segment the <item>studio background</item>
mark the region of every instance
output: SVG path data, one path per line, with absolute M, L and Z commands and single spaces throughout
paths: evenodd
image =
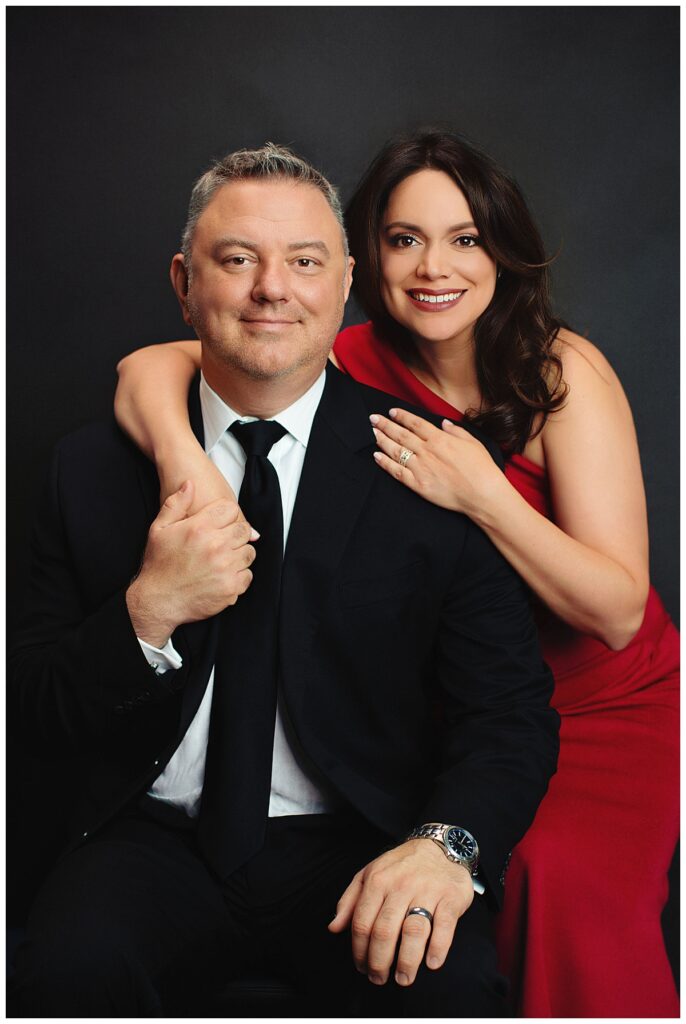
M 413 8 L 10 8 L 7 12 L 8 85 L 7 488 L 8 635 L 11 640 L 25 579 L 31 521 L 53 444 L 62 434 L 110 413 L 118 359 L 138 345 L 188 335 L 168 281 L 168 266 L 183 227 L 190 187 L 214 156 L 269 140 L 290 144 L 324 171 L 347 198 L 372 155 L 392 133 L 428 122 L 448 122 L 495 157 L 522 185 L 550 252 L 560 252 L 552 271 L 555 312 L 602 349 L 620 376 L 634 411 L 648 499 L 652 578 L 675 622 L 678 615 L 678 98 L 679 10 L 675 8 Z M 39 769 L 10 743 L 10 801 L 10 906 L 20 911 L 48 856 L 51 830 L 41 809 L 40 832 L 33 811 L 46 782 Z M 674 894 L 666 924 L 672 941 L 676 930 Z M 351 304 L 345 322 L 364 319 Z M 59 794 L 55 789 L 55 824 L 59 826 Z

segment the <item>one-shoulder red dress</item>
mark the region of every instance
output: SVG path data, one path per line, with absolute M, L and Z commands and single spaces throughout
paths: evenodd
M 506 877 L 504 907 L 498 919 L 498 945 L 502 971 L 510 978 L 517 1014 L 527 1017 L 678 1017 L 678 996 L 664 946 L 660 918 L 668 893 L 667 873 L 678 836 L 678 707 L 679 637 L 656 592 L 651 588 L 642 627 L 626 649 L 614 653 L 599 641 L 572 629 L 539 603 L 536 609 L 543 654 L 555 677 L 554 705 L 561 716 L 559 767 L 531 827 L 514 852 Z M 415 378 L 388 343 L 367 324 L 346 328 L 338 337 L 333 350 L 342 369 L 355 379 L 458 422 L 462 415 Z M 506 477 L 538 512 L 552 518 L 545 470 L 518 454 L 507 463 Z

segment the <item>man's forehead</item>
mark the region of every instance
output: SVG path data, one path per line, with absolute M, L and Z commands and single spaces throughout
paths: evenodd
M 199 218 L 198 226 L 224 230 L 232 221 L 252 225 L 254 229 L 286 236 L 293 229 L 299 236 L 305 227 L 331 237 L 340 232 L 340 227 L 323 194 L 313 185 L 285 179 L 256 180 L 248 179 L 224 184 L 216 192 Z

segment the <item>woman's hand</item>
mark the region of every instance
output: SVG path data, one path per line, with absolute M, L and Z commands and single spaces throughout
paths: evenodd
M 374 452 L 378 464 L 389 474 L 429 501 L 444 508 L 466 514 L 477 521 L 492 497 L 503 485 L 505 478 L 485 447 L 467 431 L 445 419 L 440 430 L 425 420 L 402 409 L 390 409 L 389 418 L 376 414 L 370 417 L 380 452 Z M 403 464 L 399 462 L 403 449 L 413 453 Z

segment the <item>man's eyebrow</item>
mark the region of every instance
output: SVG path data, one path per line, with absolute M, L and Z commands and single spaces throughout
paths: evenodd
M 246 249 L 256 253 L 259 249 L 259 244 L 253 240 L 231 236 L 226 236 L 217 240 L 213 248 L 218 251 L 224 248 L 237 248 Z M 294 251 L 306 249 L 313 249 L 320 252 L 326 257 L 330 257 L 330 251 L 324 242 L 320 240 L 304 240 L 291 243 L 287 246 L 288 251 Z
M 304 240 L 291 243 L 288 246 L 289 251 L 294 251 L 304 249 L 314 249 L 322 253 L 324 256 L 329 257 L 330 253 L 328 248 L 324 242 L 320 240 Z
M 416 225 L 410 224 L 406 222 L 397 221 L 388 224 L 384 226 L 384 230 L 388 231 L 392 229 L 399 228 L 422 233 L 422 228 Z M 454 225 L 448 228 L 446 233 L 450 233 L 470 228 L 474 228 L 477 226 L 471 221 Z
M 251 240 L 230 236 L 226 236 L 217 240 L 214 246 L 215 251 L 225 247 L 234 247 L 248 249 L 252 251 L 256 251 L 258 247 L 257 243 Z

